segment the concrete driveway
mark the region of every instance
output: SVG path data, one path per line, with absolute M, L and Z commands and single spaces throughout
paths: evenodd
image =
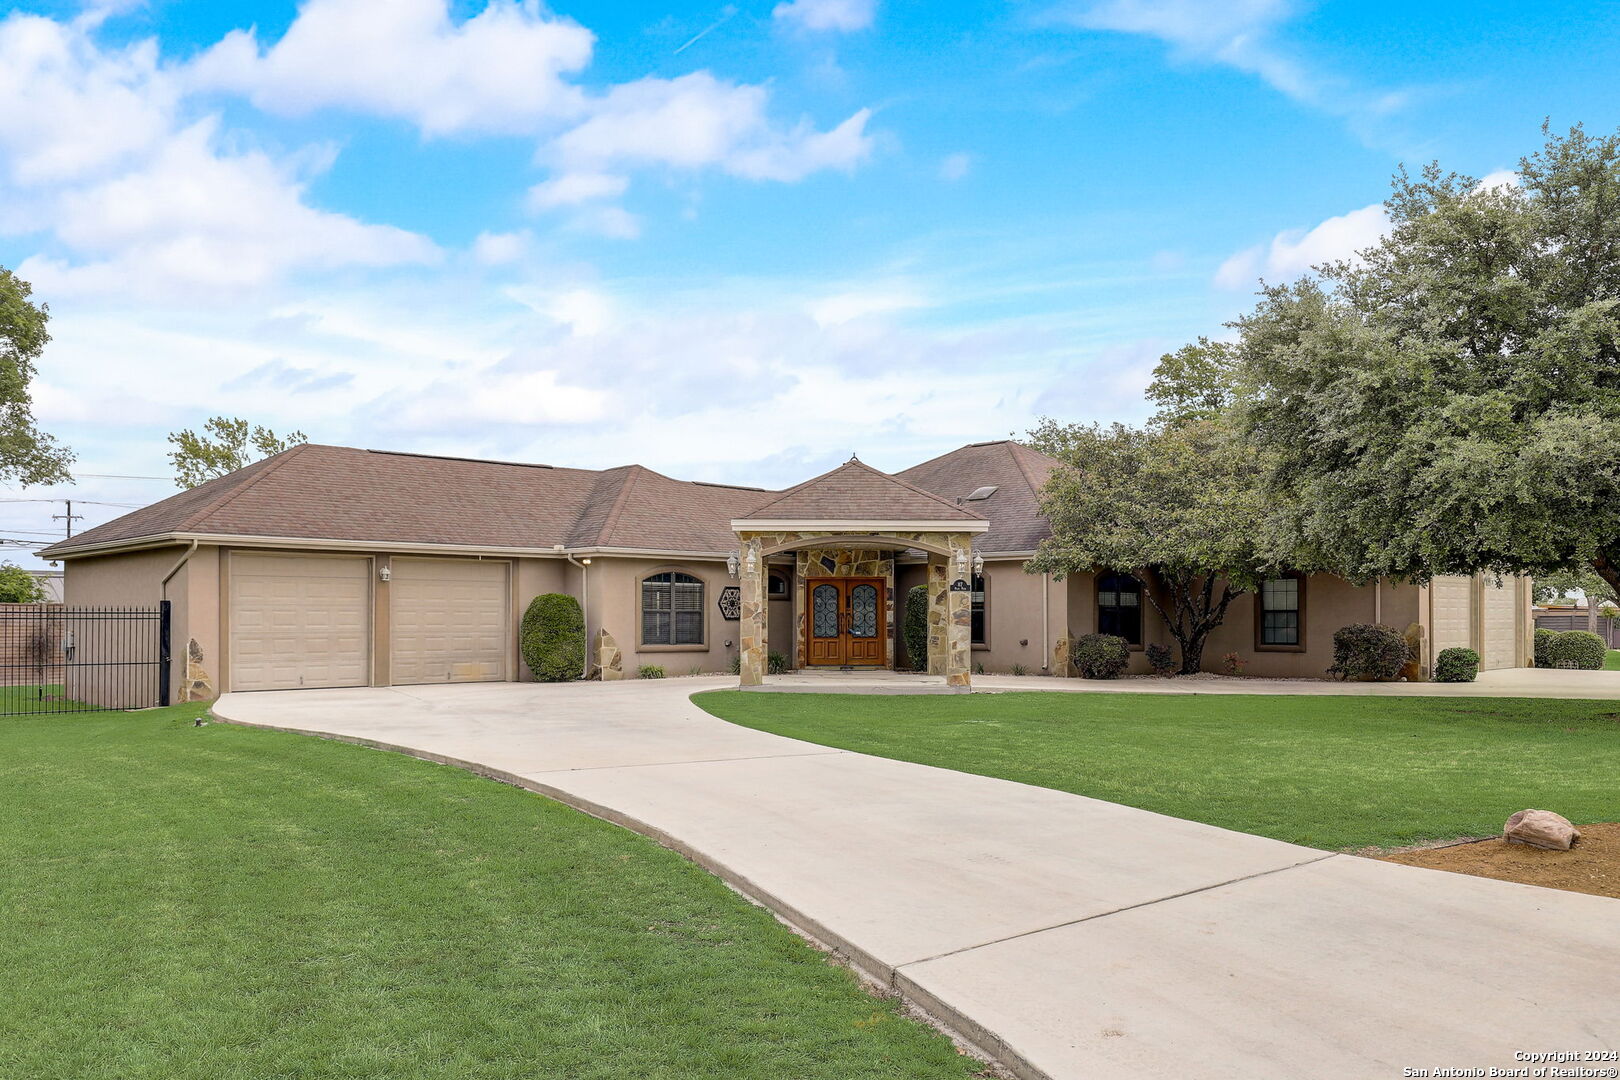
M 343 738 L 459 765 L 513 782 L 657 838 L 706 867 L 912 1000 L 1022 1076 L 1061 1078 L 1401 1077 L 1404 1069 L 1516 1067 L 1516 1051 L 1620 1049 L 1613 1001 L 1620 974 L 1620 902 L 1322 852 L 1046 789 L 829 749 L 727 724 L 691 705 L 689 693 L 735 684 L 723 678 L 551 686 L 500 684 L 226 695 L 214 708 L 222 720 Z

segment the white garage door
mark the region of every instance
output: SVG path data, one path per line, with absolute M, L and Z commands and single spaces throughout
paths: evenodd
M 392 564 L 391 597 L 392 683 L 396 685 L 472 681 L 504 681 L 508 646 L 508 566 L 501 562 L 466 560 L 395 558 Z
M 1484 588 L 1482 669 L 1506 668 L 1517 666 L 1518 643 L 1521 636 L 1516 582 L 1512 579 L 1504 579 L 1500 587 L 1488 576 Z
M 1431 587 L 1433 598 L 1434 637 L 1433 646 L 1435 654 L 1444 649 L 1454 647 L 1468 648 L 1472 646 L 1471 635 L 1472 612 L 1471 608 L 1472 578 L 1465 576 L 1444 576 L 1432 578 Z
M 230 562 L 230 677 L 232 690 L 258 690 L 369 685 L 370 563 L 366 558 L 234 554 Z

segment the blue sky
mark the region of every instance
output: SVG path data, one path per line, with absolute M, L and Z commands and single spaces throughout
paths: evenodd
M 950 4 L 865 0 L 643 4 L 350 0 L 234 4 L 112 0 L 94 4 L 20 3 L 0 19 L 0 264 L 18 270 L 52 307 L 54 338 L 36 387 L 40 420 L 78 450 L 84 475 L 70 488 L 0 495 L 140 504 L 171 492 L 163 480 L 105 480 L 100 474 L 166 475 L 166 433 L 223 412 L 345 444 L 602 467 L 636 461 L 677 476 L 785 486 L 850 455 L 893 470 L 968 442 L 1024 431 L 1042 413 L 1075 420 L 1142 418 L 1141 390 L 1156 356 L 1243 311 L 1256 278 L 1283 279 L 1377 239 L 1389 173 L 1433 159 L 1478 177 L 1501 173 L 1538 144 L 1541 119 L 1611 131 L 1620 121 L 1620 10 L 1613 5 L 1289 3 L 1278 0 L 1007 0 Z M 0 511 L 0 535 L 44 539 L 60 506 L 15 502 Z M 122 511 L 89 505 L 82 527 Z

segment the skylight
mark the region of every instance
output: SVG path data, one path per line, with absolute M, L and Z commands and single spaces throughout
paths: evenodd
M 999 485 L 991 485 L 989 486 L 982 486 L 976 489 L 966 497 L 966 501 L 982 501 L 988 499 L 998 490 Z

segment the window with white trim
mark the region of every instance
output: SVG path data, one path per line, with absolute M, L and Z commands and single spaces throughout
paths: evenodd
M 701 645 L 704 641 L 704 583 L 696 577 L 680 572 L 669 571 L 649 576 L 641 582 L 641 645 Z

